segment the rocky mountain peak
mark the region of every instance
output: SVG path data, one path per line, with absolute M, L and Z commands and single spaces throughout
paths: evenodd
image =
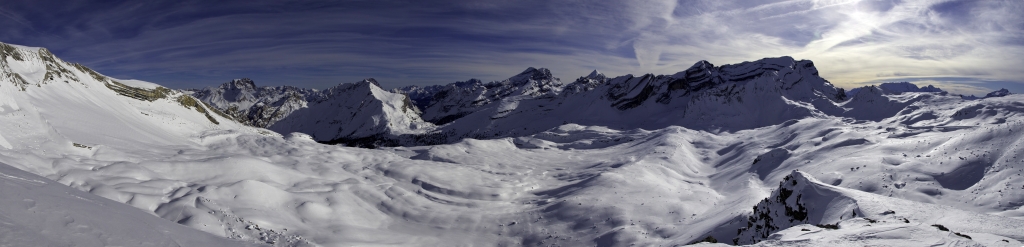
M 714 65 L 706 60 L 700 60 L 687 69 L 687 71 L 694 70 L 708 70 L 713 69 L 716 67 Z
M 557 80 L 553 76 L 549 69 L 543 68 L 538 68 L 530 67 L 508 80 L 516 84 L 520 84 L 529 80 L 536 81 L 548 81 Z
M 473 78 L 470 79 L 466 81 L 455 82 L 453 85 L 456 87 L 460 88 L 464 88 L 471 87 L 475 85 L 484 84 L 481 80 Z
M 875 86 L 874 85 L 851 89 L 848 93 L 848 95 L 856 95 L 861 89 L 866 88 L 872 88 L 876 90 L 880 90 L 882 94 L 891 95 L 913 92 L 930 92 L 941 93 L 946 91 L 939 88 L 929 85 L 921 87 L 909 82 L 886 82 Z
M 358 85 L 364 85 L 368 86 L 369 85 L 373 85 L 377 87 L 377 88 L 381 88 L 380 84 L 373 78 L 366 78 L 361 81 L 356 83 Z
M 248 78 L 242 78 L 240 79 L 235 79 L 230 82 L 224 84 L 222 87 L 227 86 L 226 90 L 227 89 L 235 89 L 252 90 L 256 88 L 254 81 Z
M 815 219 L 820 222 L 812 222 L 809 216 L 809 207 L 822 205 L 808 205 L 808 198 L 804 197 L 803 191 L 806 187 L 819 186 L 820 182 L 805 173 L 793 170 L 790 175 L 784 177 L 770 197 L 763 200 L 753 207 L 753 214 L 749 216 L 747 226 L 739 229 L 737 238 L 732 241 L 737 244 L 753 244 L 768 238 L 772 234 L 780 230 L 796 225 L 808 223 L 820 223 L 821 219 Z
M 1002 89 L 988 93 L 989 94 L 986 94 L 985 98 L 994 97 L 1003 97 L 1011 94 L 1008 89 L 1002 88 Z

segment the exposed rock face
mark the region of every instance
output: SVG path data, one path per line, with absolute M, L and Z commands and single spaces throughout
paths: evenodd
M 1004 88 L 999 90 L 991 92 L 987 94 L 986 94 L 985 98 L 998 97 L 1003 97 L 1011 94 L 1008 89 L 1007 89 Z
M 332 143 L 355 144 L 366 146 L 395 145 L 387 140 L 399 135 L 414 135 L 433 128 L 433 124 L 423 121 L 419 116 L 420 112 L 406 95 L 387 92 L 379 87 L 378 83 L 373 78 L 354 83 L 346 83 L 318 92 L 318 100 L 310 102 L 308 107 L 296 110 L 269 128 L 282 133 L 301 132 L 311 135 L 316 141 Z
M 409 86 L 393 89 L 389 92 L 395 93 L 406 94 L 417 108 L 421 111 L 425 109 L 430 105 L 431 101 L 436 93 L 440 91 L 445 89 L 445 85 L 433 85 L 429 86 L 422 87 L 418 86 Z
M 812 61 L 778 57 L 717 67 L 706 61 L 699 61 L 685 70 L 672 75 L 654 75 L 607 77 L 596 70 L 565 85 L 547 69 L 530 68 L 505 80 L 486 83 L 476 79 L 448 84 L 423 87 L 413 86 L 384 91 L 372 80 L 354 84 L 365 88 L 357 90 L 347 85 L 322 91 L 283 87 L 257 87 L 247 80 L 238 80 L 213 88 L 196 91 L 197 97 L 243 122 L 280 131 L 293 131 L 311 134 L 317 141 L 362 145 L 369 142 L 385 145 L 424 145 L 456 142 L 465 138 L 489 139 L 534 134 L 568 123 L 626 128 L 656 129 L 674 125 L 694 129 L 717 130 L 740 130 L 779 124 L 790 120 L 811 117 L 837 116 L 874 121 L 890 117 L 917 101 L 928 98 L 928 94 L 905 94 L 911 92 L 946 93 L 932 86 L 919 87 L 910 83 L 890 83 L 846 91 L 821 78 Z M 306 113 L 284 125 L 276 125 L 300 110 Z
M 439 89 L 427 99 L 421 97 L 421 100 L 431 102 L 423 108 L 423 118 L 436 124 L 445 124 L 485 108 L 500 100 L 508 98 L 524 98 L 553 97 L 561 91 L 563 86 L 559 79 L 552 76 L 550 70 L 543 68 L 538 69 L 532 67 L 506 80 L 486 83 L 473 79 L 468 81 L 449 84 Z
M 587 76 L 578 78 L 577 80 L 571 83 L 566 85 L 562 93 L 566 95 L 566 96 L 592 90 L 605 83 L 608 81 L 608 78 L 603 74 L 596 70 L 595 70 Z
M 328 91 L 352 91 L 340 86 L 323 92 L 284 87 L 256 87 L 249 80 L 238 80 L 213 88 L 196 91 L 197 97 L 246 123 L 282 131 L 295 131 L 311 134 L 319 141 L 385 138 L 381 143 L 429 144 L 448 143 L 467 138 L 495 138 L 536 133 L 567 123 L 594 125 L 651 128 L 679 125 L 690 128 L 745 129 L 781 123 L 787 120 L 819 115 L 840 115 L 845 111 L 835 104 L 846 99 L 845 93 L 820 77 L 812 62 L 785 57 L 780 57 L 717 67 L 706 61 L 697 62 L 689 68 L 673 75 L 655 75 L 607 77 L 596 70 L 566 85 L 545 68 L 530 68 L 505 80 L 485 83 L 475 79 L 443 85 L 423 87 L 410 86 L 386 92 L 366 89 L 364 95 L 373 95 L 377 100 L 364 101 L 338 100 L 338 96 L 362 99 L 361 95 L 340 95 Z M 401 114 L 384 114 L 382 110 L 372 110 L 373 114 L 351 114 L 345 118 L 335 113 L 370 107 L 365 102 L 376 102 L 393 97 L 385 94 L 405 94 L 407 98 L 372 107 L 400 109 Z M 309 113 L 301 118 L 310 123 L 290 119 L 286 125 L 275 125 L 301 109 Z M 333 106 L 312 106 L 329 101 Z M 379 118 L 384 115 L 405 117 L 395 118 Z M 347 125 L 340 122 L 374 124 Z M 335 116 L 321 119 L 310 116 Z M 424 120 L 434 125 L 418 124 Z M 341 133 L 328 133 L 342 129 Z
M 916 92 L 946 93 L 945 91 L 939 88 L 929 85 L 923 87 L 919 87 L 913 83 L 907 82 L 889 82 L 885 83 L 882 83 L 876 86 L 877 88 L 882 90 L 885 94 L 892 95 L 896 95 L 905 93 Z M 851 89 L 848 93 L 851 95 L 855 95 L 859 90 L 872 86 L 866 86 L 864 87 Z
M 275 87 L 257 87 L 251 79 L 243 78 L 223 84 L 216 88 L 209 87 L 204 89 L 192 91 L 193 95 L 246 124 L 258 127 L 263 127 L 283 133 L 298 132 L 309 134 L 317 141 L 347 143 L 347 141 L 375 137 L 384 138 L 388 135 L 410 134 L 410 129 L 421 129 L 432 125 L 419 119 L 419 111 L 406 95 L 393 93 L 382 90 L 377 82 L 371 78 L 355 83 L 341 84 L 322 91 L 285 86 Z
M 95 144 L 130 146 L 142 140 L 156 143 L 187 142 L 207 131 L 215 131 L 242 126 L 213 107 L 194 98 L 186 92 L 171 89 L 143 81 L 115 79 L 101 74 L 80 64 L 63 61 L 44 48 L 35 48 L 0 43 L 0 111 L 6 120 L 54 132 L 45 139 L 77 141 L 78 146 L 87 147 Z M 25 128 L 19 128 L 20 133 L 39 134 Z M 238 130 L 257 132 L 261 130 L 246 127 Z
M 791 175 L 786 176 L 769 198 L 766 198 L 753 207 L 753 213 L 748 218 L 747 226 L 738 230 L 738 237 L 733 241 L 737 244 L 752 244 L 766 239 L 773 233 L 797 225 L 809 223 L 807 200 L 804 200 L 804 189 L 810 185 L 805 174 L 794 171 Z
M 305 89 L 288 86 L 274 87 L 257 87 L 253 81 L 247 78 L 233 80 L 223 84 L 216 88 L 210 87 L 198 90 L 190 90 L 195 97 L 209 104 L 241 122 L 253 126 L 267 128 L 297 110 L 307 107 L 308 102 L 318 100 L 322 97 L 317 90 Z

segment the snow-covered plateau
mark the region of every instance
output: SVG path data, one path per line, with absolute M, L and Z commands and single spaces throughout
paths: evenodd
M 476 80 L 437 86 L 384 90 L 372 79 L 319 90 L 284 87 L 256 87 L 251 80 L 236 80 L 216 88 L 177 90 L 146 82 L 111 78 L 78 64 L 65 62 L 46 50 L 0 43 L 0 246 L 654 246 L 739 244 L 761 246 L 1022 246 L 1024 236 L 1024 96 L 1000 90 L 981 99 L 966 98 L 929 87 L 898 83 L 844 90 L 819 77 L 813 62 L 785 57 L 719 66 L 702 61 L 678 74 L 607 77 L 598 71 L 565 84 L 546 69 L 531 68 L 506 80 L 486 83 Z

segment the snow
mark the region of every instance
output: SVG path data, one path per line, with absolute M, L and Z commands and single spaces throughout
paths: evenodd
M 309 107 L 309 104 L 325 100 L 326 96 L 317 90 L 309 89 L 301 89 L 289 86 L 273 87 L 256 87 L 255 82 L 247 78 L 242 78 L 225 83 L 216 88 L 210 87 L 199 89 L 187 90 L 192 95 L 231 116 L 242 121 L 248 125 L 260 127 L 268 127 L 297 110 Z
M 347 83 L 336 86 L 323 91 L 325 99 L 306 108 L 296 110 L 268 128 L 281 133 L 303 132 L 312 136 L 315 140 L 326 142 L 344 140 L 353 140 L 372 137 L 385 134 L 394 135 L 421 133 L 434 125 L 421 120 L 419 112 L 408 100 L 406 95 L 391 93 L 383 90 L 371 78 L 358 83 Z
M 497 83 L 467 83 L 445 87 L 458 97 L 436 101 L 472 112 L 445 125 L 419 124 L 419 113 L 405 105 L 405 95 L 385 91 L 369 80 L 322 91 L 333 96 L 300 108 L 278 123 L 325 123 L 313 129 L 334 137 L 338 132 L 419 134 L 428 129 L 473 134 L 430 145 L 397 146 L 368 149 L 319 144 L 322 136 L 249 127 L 218 114 L 206 115 L 175 100 L 192 92 L 170 91 L 165 99 L 141 100 L 116 93 L 87 72 L 58 61 L 73 73 L 54 80 L 33 81 L 24 89 L 14 86 L 12 77 L 0 74 L 0 137 L 9 144 L 0 149 L 0 216 L 0 242 L 27 245 L 225 246 L 236 244 L 283 246 L 467 246 L 563 246 L 685 245 L 710 236 L 729 243 L 749 221 L 753 207 L 779 196 L 780 181 L 799 180 L 787 202 L 792 207 L 798 196 L 808 211 L 808 221 L 782 225 L 755 246 L 818 245 L 843 246 L 928 244 L 1014 246 L 1023 241 L 1024 161 L 1024 94 L 968 101 L 956 96 L 916 92 L 888 94 L 863 90 L 841 102 L 809 62 L 786 57 L 718 67 L 702 62 L 677 75 L 578 80 L 578 90 L 567 91 L 545 70 L 537 68 Z M 254 86 L 239 80 L 217 92 L 225 105 L 267 102 Z M 0 71 L 30 75 L 34 69 L 0 63 Z M 48 211 L 30 212 L 27 199 Z M 838 224 L 839 230 L 824 229 L 816 224 Z M 28 59 L 25 63 L 43 66 L 44 62 Z M 778 209 L 778 202 L 762 207 Z M 932 224 L 949 227 L 943 232 Z
M 42 48 L 38 47 L 33 47 L 20 45 L 14 44 L 6 44 L 12 46 L 20 50 L 22 50 L 32 52 L 37 52 Z
M 3 147 L 7 149 L 11 149 L 12 147 L 10 143 L 1 135 L 0 136 L 0 147 Z
M 0 215 L 0 241 L 6 246 L 256 246 L 244 242 L 234 241 L 205 234 L 193 229 L 154 216 L 135 209 L 128 205 L 106 199 L 93 194 L 73 189 L 45 178 L 0 163 Z
M 256 87 L 254 81 L 247 79 L 237 79 L 215 88 L 211 87 L 199 90 L 191 90 L 192 94 L 212 106 L 252 126 L 263 127 L 283 133 L 302 131 L 319 141 L 359 140 L 381 135 L 396 135 L 422 133 L 434 125 L 420 119 L 418 108 L 409 101 L 406 95 L 384 91 L 372 78 L 356 83 L 344 83 L 322 91 L 289 87 Z
M 1024 220 L 1010 219 L 960 210 L 952 207 L 916 202 L 827 185 L 802 172 L 795 171 L 783 181 L 771 198 L 758 204 L 756 214 L 772 215 L 767 218 L 751 218 L 753 222 L 773 224 L 787 230 L 775 232 L 757 246 L 772 246 L 800 244 L 828 244 L 822 240 L 847 239 L 847 246 L 860 246 L 881 244 L 890 245 L 932 245 L 970 246 L 981 244 L 988 246 L 1020 246 L 1018 239 L 1024 238 Z M 798 213 L 790 214 L 790 206 L 805 209 L 806 217 Z M 753 229 L 746 229 L 739 239 L 742 243 L 749 237 L 758 238 L 747 234 Z M 789 195 L 780 195 L 779 191 L 791 191 Z M 822 225 L 835 225 L 838 229 L 826 228 Z M 778 212 L 787 212 L 784 216 Z M 774 220 L 763 221 L 769 218 Z
M 113 79 L 123 84 L 133 87 L 137 88 L 150 89 L 156 89 L 154 88 L 160 87 L 160 85 L 150 82 L 143 81 L 139 80 L 127 79 Z

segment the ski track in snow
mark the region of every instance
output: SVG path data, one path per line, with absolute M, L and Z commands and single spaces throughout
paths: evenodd
M 835 231 L 803 223 L 782 229 L 757 246 L 805 245 L 857 246 L 879 244 L 915 246 L 924 241 L 953 246 L 1018 246 L 1024 235 L 1020 222 L 1024 215 L 1024 149 L 1020 142 L 1024 128 L 1024 97 L 1017 95 L 968 102 L 954 96 L 926 93 L 882 95 L 861 89 L 864 98 L 847 101 L 844 106 L 902 103 L 915 108 L 884 116 L 869 111 L 851 113 L 870 120 L 818 115 L 757 128 L 694 130 L 676 126 L 652 129 L 566 124 L 532 135 L 485 140 L 469 139 L 443 145 L 365 149 L 318 144 L 309 135 L 294 133 L 284 137 L 263 129 L 247 127 L 216 114 L 206 115 L 181 103 L 179 91 L 151 101 L 128 98 L 111 90 L 88 72 L 63 63 L 70 73 L 44 81 L 47 62 L 23 48 L 24 62 L 7 57 L 5 68 L 38 83 L 20 91 L 8 75 L 0 75 L 0 92 L 7 105 L 0 114 L 0 164 L 0 192 L 0 222 L 0 239 L 14 243 L 96 246 L 151 239 L 143 229 L 151 225 L 167 229 L 169 238 L 151 237 L 154 246 L 174 246 L 174 241 L 198 241 L 181 246 L 224 245 L 249 243 L 278 246 L 340 246 L 363 245 L 398 246 L 525 246 L 554 245 L 569 246 L 680 245 L 711 237 L 727 243 L 746 225 L 753 206 L 778 193 L 779 184 L 796 169 L 807 176 L 800 195 L 827 194 L 813 204 L 813 214 L 846 215 L 847 199 L 855 201 L 861 217 L 828 218 L 812 224 L 838 224 Z M 61 212 L 49 215 L 30 214 L 25 200 L 50 200 Z M 930 224 L 942 224 L 973 239 L 938 230 Z M 519 101 L 508 101 L 504 110 L 523 107 Z M 95 230 L 93 235 L 79 234 L 80 229 Z M 902 223 L 898 217 L 910 218 L 915 224 Z M 131 210 L 131 216 L 108 216 Z M 65 215 L 84 223 L 66 222 Z M 146 233 L 136 236 L 112 233 Z

